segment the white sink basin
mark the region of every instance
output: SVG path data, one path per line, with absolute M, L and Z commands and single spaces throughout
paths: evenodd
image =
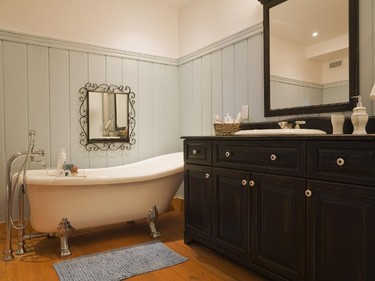
M 253 129 L 251 130 L 241 130 L 235 133 L 235 135 L 244 135 L 242 136 L 251 135 L 322 135 L 326 134 L 326 132 L 318 129 Z

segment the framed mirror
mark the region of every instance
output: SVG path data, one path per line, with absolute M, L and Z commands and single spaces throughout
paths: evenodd
M 359 37 L 358 26 L 359 8 L 358 0 L 257 0 L 263 4 L 264 60 L 264 104 L 265 116 L 281 116 L 327 112 L 348 111 L 354 107 L 355 101 L 351 97 L 359 94 Z
M 135 143 L 135 111 L 134 107 L 135 101 L 135 95 L 128 86 L 121 86 L 102 84 L 101 85 L 88 83 L 79 90 L 81 103 L 80 110 L 80 125 L 82 130 L 80 143 L 89 151 L 94 150 L 100 150 L 105 151 L 110 150 L 125 149 L 130 150 Z

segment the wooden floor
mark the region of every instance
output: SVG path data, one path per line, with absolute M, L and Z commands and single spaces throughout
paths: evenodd
M 197 243 L 185 245 L 183 241 L 183 212 L 178 210 L 172 210 L 160 215 L 157 224 L 162 236 L 160 240 L 176 252 L 188 258 L 187 262 L 168 268 L 147 273 L 127 279 L 133 281 L 163 281 L 167 280 L 180 281 L 185 280 L 224 281 L 265 281 L 268 280 L 218 255 Z M 59 248 L 59 239 L 39 238 L 26 241 L 27 254 L 20 256 L 15 256 L 14 260 L 7 262 L 3 262 L 3 255 L 1 255 L 0 268 L 0 281 L 58 281 L 59 279 L 51 264 L 63 260 L 58 256 Z M 93 230 L 77 231 L 72 235 L 70 240 L 71 258 L 140 243 L 153 240 L 148 236 L 149 230 L 147 222 L 142 220 L 130 225 L 126 223 Z M 0 244 L 4 245 L 4 232 L 2 232 Z M 12 241 L 16 244 L 16 238 Z

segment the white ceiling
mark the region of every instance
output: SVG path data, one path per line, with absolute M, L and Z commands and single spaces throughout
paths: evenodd
M 146 0 L 148 1 L 156 3 L 161 5 L 170 7 L 174 8 L 179 9 L 187 5 L 194 0 Z

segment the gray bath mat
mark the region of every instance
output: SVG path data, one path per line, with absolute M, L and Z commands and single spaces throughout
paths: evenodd
M 53 264 L 61 281 L 119 281 L 137 275 L 175 265 L 187 261 L 188 259 L 174 252 L 159 241 L 153 241 L 145 243 L 90 255 L 75 258 L 65 261 Z

